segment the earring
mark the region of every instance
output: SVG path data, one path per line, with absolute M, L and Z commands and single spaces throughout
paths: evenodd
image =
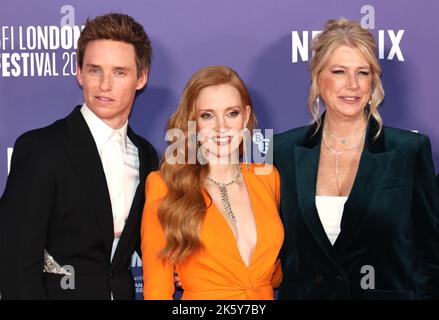
M 249 171 L 250 167 L 250 163 L 247 146 L 248 140 L 253 141 L 251 140 L 253 139 L 249 138 L 250 134 L 248 129 L 246 128 L 244 129 L 243 142 L 242 140 L 243 146 L 243 161 L 246 167 L 246 170 Z
M 202 148 L 203 148 L 197 137 L 197 159 L 200 165 L 205 165 L 209 162 L 208 161 L 204 155 L 203 152 Z
M 317 111 L 320 112 L 320 100 L 319 95 L 317 95 L 315 105 L 316 103 L 317 109 Z
M 249 171 L 250 167 L 250 162 L 248 156 L 246 144 L 244 141 L 243 146 L 243 156 L 244 160 L 243 158 L 246 168 L 246 170 Z
M 371 98 L 364 107 L 363 109 L 365 113 L 366 111 L 366 113 L 370 112 L 371 104 Z

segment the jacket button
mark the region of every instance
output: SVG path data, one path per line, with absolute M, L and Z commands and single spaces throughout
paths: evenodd
M 322 283 L 324 279 L 323 276 L 324 275 L 318 275 L 314 280 L 314 282 L 318 284 L 318 283 Z

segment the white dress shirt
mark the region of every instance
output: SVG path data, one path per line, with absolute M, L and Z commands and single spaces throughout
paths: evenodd
M 342 217 L 345 203 L 349 197 L 346 196 L 316 196 L 315 199 L 316 206 L 321 222 L 326 233 L 332 245 L 334 244 L 341 230 L 340 227 Z
M 131 206 L 139 181 L 139 164 L 138 149 L 127 136 L 127 130 L 128 122 L 121 128 L 117 130 L 113 129 L 91 111 L 84 102 L 80 110 L 92 134 L 102 161 L 109 191 L 112 206 L 113 222 L 115 227 L 115 231 L 111 255 L 112 260 L 119 241 L 124 226 L 130 210 Z M 109 170 L 105 164 L 115 160 L 118 155 L 108 156 L 104 151 L 109 149 L 107 143 L 111 143 L 110 138 L 114 135 L 119 135 L 120 137 L 121 161 L 123 168 L 117 173 L 113 170 Z M 116 192 L 111 186 L 111 179 L 120 179 L 121 186 L 117 184 L 121 192 Z

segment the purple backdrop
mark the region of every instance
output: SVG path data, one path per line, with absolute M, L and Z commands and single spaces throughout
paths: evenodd
M 195 0 L 172 0 L 86 1 L 82 0 L 56 1 L 19 0 L 1 4 L 0 16 L 0 194 L 7 178 L 8 148 L 12 147 L 17 136 L 30 129 L 47 125 L 69 113 L 75 105 L 82 103 L 82 94 L 74 77 L 74 54 L 72 30 L 62 26 L 82 26 L 87 17 L 116 11 L 130 14 L 144 25 L 153 42 L 154 58 L 147 89 L 138 96 L 130 122 L 135 130 L 149 139 L 161 153 L 165 150 L 164 126 L 168 117 L 175 108 L 184 85 L 191 75 L 199 68 L 208 65 L 224 64 L 236 69 L 248 85 L 254 100 L 256 113 L 262 128 L 273 128 L 276 133 L 308 123 L 310 119 L 306 106 L 309 82 L 306 40 L 313 31 L 321 30 L 326 20 L 342 16 L 359 21 L 372 30 L 380 44 L 381 61 L 386 98 L 381 110 L 385 124 L 425 133 L 431 138 L 436 169 L 439 163 L 439 129 L 436 122 L 439 112 L 436 108 L 435 93 L 437 86 L 439 39 L 436 16 L 439 11 L 439 2 L 432 0 L 413 1 L 409 0 L 340 0 L 336 1 L 312 0 L 225 0 L 217 1 Z M 55 36 L 41 41 L 42 47 L 38 48 L 38 35 L 44 35 L 44 27 Z

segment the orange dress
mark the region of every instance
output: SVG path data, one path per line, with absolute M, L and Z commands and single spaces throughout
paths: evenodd
M 198 300 L 207 299 L 249 299 L 253 300 L 266 299 L 273 299 L 273 287 L 278 285 L 282 275 L 277 258 L 284 239 L 284 233 L 283 226 L 278 213 L 278 208 L 280 193 L 280 179 L 277 171 L 273 166 L 270 174 L 262 175 L 255 174 L 255 168 L 262 166 L 252 164 L 249 171 L 241 164 L 243 176 L 248 190 L 252 206 L 257 232 L 257 241 L 249 267 L 244 263 L 238 250 L 236 240 L 226 219 L 213 203 L 209 206 L 200 230 L 200 238 L 204 246 L 202 250 L 186 259 L 183 263 L 176 264 L 175 268 L 178 273 L 184 290 L 182 299 L 194 299 Z M 166 242 L 164 232 L 157 215 L 159 204 L 166 194 L 167 188 L 158 171 L 149 174 L 146 183 L 146 201 L 143 213 L 141 228 L 141 243 L 143 270 L 144 292 L 144 299 L 172 299 L 174 291 L 174 265 L 157 257 L 157 253 L 163 248 Z M 206 191 L 204 195 L 207 204 L 211 202 Z

